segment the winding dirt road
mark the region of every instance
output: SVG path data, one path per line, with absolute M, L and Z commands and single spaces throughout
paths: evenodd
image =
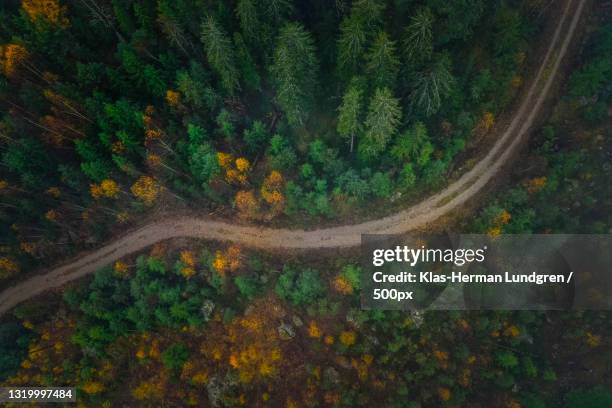
M 426 225 L 460 206 L 481 190 L 499 171 L 508 161 L 515 149 L 526 136 L 548 94 L 558 69 L 572 39 L 587 0 L 568 0 L 536 75 L 510 124 L 501 133 L 489 152 L 470 170 L 443 190 L 413 206 L 390 216 L 357 224 L 306 231 L 302 230 L 274 229 L 251 226 L 242 226 L 204 218 L 186 217 L 165 219 L 148 224 L 94 251 L 80 255 L 64 265 L 28 279 L 0 292 L 0 316 L 21 302 L 53 288 L 58 287 L 93 272 L 110 263 L 166 239 L 181 237 L 201 238 L 224 241 L 231 241 L 248 246 L 263 249 L 308 249 L 356 246 L 360 244 L 361 234 L 368 233 L 392 234 L 406 232 Z

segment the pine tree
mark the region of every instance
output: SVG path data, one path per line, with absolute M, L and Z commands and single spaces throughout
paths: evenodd
M 234 44 L 236 48 L 236 56 L 238 61 L 240 61 L 240 71 L 242 79 L 246 89 L 253 91 L 255 90 L 259 90 L 261 85 L 261 80 L 254 61 L 248 49 L 242 36 L 238 33 L 234 33 Z
M 267 16 L 272 19 L 277 21 L 291 13 L 293 10 L 293 6 L 290 0 L 263 0 L 264 10 Z
M 310 33 L 305 30 L 301 24 L 293 22 L 286 24 L 279 34 L 274 55 L 273 63 L 270 69 L 276 88 L 277 94 L 276 98 L 280 106 L 287 116 L 288 123 L 292 126 L 302 125 L 308 117 L 314 101 L 314 93 L 317 83 L 318 63 L 315 53 L 315 46 Z
M 350 152 L 353 151 L 355 137 L 362 129 L 361 117 L 363 92 L 357 81 L 354 80 L 343 97 L 342 103 L 339 108 L 339 112 L 337 130 L 340 135 L 345 138 L 350 138 Z
M 402 114 L 399 100 L 393 96 L 392 92 L 388 88 L 376 89 L 374 96 L 371 99 L 365 124 L 365 131 L 364 138 L 359 147 L 360 155 L 366 160 L 374 158 L 384 151 L 389 140 L 395 135 L 400 124 Z
M 420 149 L 429 139 L 426 126 L 421 122 L 416 122 L 408 129 L 403 132 L 397 139 L 391 151 L 391 155 L 398 161 L 400 162 L 416 158 Z
M 386 32 L 380 32 L 372 44 L 366 56 L 367 63 L 366 70 L 369 75 L 373 80 L 373 84 L 375 88 L 381 88 L 386 87 L 393 89 L 395 84 L 399 68 L 399 60 L 396 55 L 395 48 L 395 42 L 391 40 Z
M 254 0 L 238 0 L 235 11 L 240 23 L 240 26 L 245 37 L 250 38 L 256 35 L 257 29 L 260 23 L 258 18 L 256 5 Z
M 340 36 L 338 40 L 338 65 L 340 69 L 347 69 L 353 71 L 356 67 L 364 51 L 367 39 L 365 25 L 362 19 L 355 15 L 351 15 L 343 20 L 340 26 Z
M 419 73 L 416 79 L 412 97 L 413 104 L 419 111 L 427 116 L 434 114 L 439 110 L 443 98 L 449 95 L 453 85 L 454 79 L 450 71 L 450 58 L 446 55 L 444 55 L 433 63 L 429 70 Z
M 373 30 L 382 23 L 383 12 L 385 8 L 385 4 L 379 0 L 357 0 L 354 4 L 351 13 L 364 22 L 365 26 L 368 30 Z
M 228 93 L 232 94 L 240 87 L 238 78 L 239 74 L 237 69 L 233 46 L 231 41 L 227 35 L 212 17 L 208 17 L 202 25 L 201 39 L 204 44 L 208 61 L 211 66 L 221 79 L 222 85 Z
M 415 16 L 411 17 L 409 26 L 407 26 L 403 43 L 406 56 L 410 59 L 416 59 L 420 61 L 426 60 L 431 54 L 433 50 L 433 37 L 432 30 L 434 18 L 431 12 L 428 8 L 423 8 L 418 10 Z

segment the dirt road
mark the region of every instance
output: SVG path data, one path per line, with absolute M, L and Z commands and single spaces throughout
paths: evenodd
M 568 0 L 537 73 L 510 124 L 500 132 L 497 140 L 489 152 L 470 170 L 442 191 L 407 209 L 386 217 L 357 224 L 306 231 L 302 230 L 274 229 L 251 226 L 243 226 L 202 218 L 177 218 L 160 220 L 144 226 L 92 252 L 82 254 L 64 265 L 28 279 L 0 293 L 0 316 L 21 302 L 50 289 L 58 287 L 93 272 L 114 261 L 166 239 L 180 237 L 201 238 L 233 242 L 261 249 L 279 248 L 308 249 L 355 246 L 360 244 L 360 236 L 364 233 L 374 233 L 389 234 L 406 232 L 426 225 L 460 206 L 480 191 L 499 171 L 502 166 L 506 164 L 519 143 L 525 138 L 548 94 L 563 57 L 566 53 L 587 0 Z

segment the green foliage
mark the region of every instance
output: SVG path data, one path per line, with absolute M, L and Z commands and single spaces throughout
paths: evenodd
M 207 59 L 210 65 L 220 78 L 223 88 L 231 95 L 240 88 L 239 76 L 236 64 L 236 59 L 231 41 L 213 17 L 209 17 L 202 23 L 201 32 L 201 40 L 205 47 Z
M 273 61 L 270 70 L 276 90 L 276 100 L 286 115 L 288 123 L 292 126 L 299 126 L 304 124 L 308 117 L 314 103 L 314 94 L 317 83 L 318 65 L 314 43 L 309 32 L 299 23 L 287 23 L 281 30 L 278 36 Z
M 103 145 L 110 151 L 114 142 L 121 142 L 125 149 L 131 153 L 138 153 L 142 148 L 142 142 L 144 130 L 142 117 L 143 113 L 135 105 L 124 99 L 111 103 L 105 103 L 103 106 L 105 110 L 98 115 L 97 123 L 100 129 L 99 138 Z
M 404 50 L 408 59 L 409 63 L 413 60 L 424 61 L 433 53 L 433 26 L 434 18 L 431 12 L 428 8 L 422 8 L 417 11 L 415 15 L 410 18 L 410 22 L 406 28 L 403 44 Z
M 376 172 L 372 177 L 370 183 L 372 192 L 375 197 L 380 199 L 389 198 L 393 192 L 393 183 L 389 174 L 388 173 Z
M 350 139 L 350 150 L 353 151 L 354 139 L 362 130 L 362 121 L 361 117 L 363 108 L 363 92 L 358 82 L 354 79 L 342 99 L 342 103 L 338 109 L 339 113 L 338 117 L 337 130 L 340 136 Z
M 224 137 L 229 139 L 233 138 L 235 131 L 235 123 L 234 125 L 235 120 L 233 116 L 229 111 L 225 109 L 221 109 L 219 113 L 216 118 L 216 123 L 218 127 L 218 132 Z
M 347 70 L 352 71 L 356 69 L 358 63 L 364 52 L 367 40 L 365 24 L 363 20 L 355 13 L 350 16 L 345 18 L 340 25 L 340 36 L 338 40 L 338 65 L 341 70 Z
M 175 372 L 180 370 L 184 364 L 189 358 L 190 353 L 188 348 L 183 344 L 179 343 L 175 343 L 170 346 L 165 350 L 161 353 L 161 359 L 165 367 Z
M 270 18 L 274 20 L 279 20 L 284 17 L 288 16 L 293 10 L 293 6 L 291 0 L 265 0 L 263 3 L 265 4 L 264 9 L 264 13 Z
M 350 283 L 352 287 L 355 291 L 359 291 L 361 287 L 361 275 L 362 271 L 360 266 L 354 265 L 349 265 L 351 264 L 345 266 L 342 270 L 341 275 Z
M 239 0 L 236 5 L 235 11 L 238 18 L 242 31 L 248 38 L 252 38 L 256 36 L 258 27 L 260 23 L 259 21 L 256 4 L 255 0 Z
M 383 15 L 386 5 L 384 1 L 378 0 L 356 0 L 353 4 L 351 14 L 356 16 L 364 22 L 366 28 L 370 31 L 374 30 L 379 25 L 382 23 Z
M 37 140 L 30 138 L 22 138 L 8 145 L 6 150 L 2 155 L 2 163 L 9 171 L 14 173 L 19 176 L 25 187 L 32 188 L 41 188 L 44 184 L 44 176 L 53 170 L 53 163 L 49 156 L 45 153 L 43 146 Z
M 497 363 L 504 369 L 513 369 L 519 365 L 519 361 L 513 353 L 509 351 L 501 351 L 497 353 L 496 358 Z
M 399 60 L 396 54 L 396 49 L 395 42 L 391 40 L 386 32 L 381 31 L 376 37 L 366 55 L 366 72 L 374 88 L 385 88 L 394 89 L 399 69 Z
M 517 49 L 521 49 L 526 38 L 526 28 L 524 25 L 524 21 L 521 17 L 518 11 L 505 4 L 498 9 L 494 19 L 495 33 L 491 38 L 493 42 L 492 47 L 497 56 L 507 56 L 506 60 L 510 63 L 515 55 Z
M 589 389 L 574 390 L 565 395 L 562 406 L 565 408 L 602 408 L 612 406 L 612 392 L 602 386 Z
M 165 91 L 167 88 L 166 84 L 162 77 L 161 73 L 157 68 L 150 64 L 145 64 L 131 47 L 125 44 L 121 44 L 118 50 L 123 69 L 125 70 L 131 79 L 135 81 L 138 86 L 151 94 L 159 97 L 164 95 Z
M 577 99 L 580 104 L 583 117 L 591 122 L 597 122 L 604 119 L 607 115 L 608 109 L 610 105 L 610 94 L 608 90 L 612 85 L 612 56 L 612 24 L 607 24 L 599 30 L 596 36 L 591 41 L 591 54 L 589 60 L 579 69 L 573 73 L 570 79 L 570 89 L 569 93 L 572 98 Z
M 451 62 L 448 55 L 442 55 L 425 71 L 419 73 L 416 78 L 414 88 L 411 96 L 414 108 L 426 116 L 434 115 L 440 109 L 443 99 L 449 95 L 454 83 L 454 79 L 451 73 Z
M 4 381 L 8 377 L 13 375 L 18 369 L 22 361 L 27 356 L 27 349 L 31 335 L 19 324 L 10 322 L 0 324 L 0 380 Z
M 200 310 L 202 303 L 212 291 L 204 283 L 186 280 L 181 276 L 168 273 L 165 263 L 155 258 L 140 256 L 137 261 L 135 273 L 127 279 L 118 279 L 110 268 L 104 269 L 96 273 L 87 291 L 70 293 L 65 295 L 71 305 L 81 311 L 83 315 L 74 335 L 73 340 L 82 347 L 101 353 L 108 343 L 130 331 L 145 331 L 160 326 L 176 328 L 186 325 L 199 327 L 204 321 Z
M 219 97 L 216 92 L 209 84 L 209 73 L 198 63 L 192 61 L 189 66 L 189 70 L 182 70 L 178 71 L 176 80 L 178 89 L 186 102 L 193 105 L 194 108 L 199 109 L 207 108 L 212 111 L 218 104 Z
M 187 150 L 189 167 L 191 173 L 205 190 L 207 189 L 210 181 L 220 174 L 221 170 L 218 161 L 216 152 L 210 143 L 206 139 L 205 131 L 199 126 L 190 124 L 188 127 L 189 142 L 187 146 Z
M 307 268 L 300 270 L 290 266 L 286 265 L 283 269 L 282 273 L 279 277 L 275 288 L 276 294 L 280 297 L 287 300 L 296 305 L 308 305 L 314 302 L 324 294 L 325 288 L 316 270 Z
M 241 295 L 250 300 L 253 299 L 259 295 L 261 290 L 261 286 L 258 277 L 255 275 L 240 275 L 235 278 L 234 282 L 239 291 Z
M 290 181 L 286 184 L 285 192 L 287 203 L 285 212 L 290 215 L 302 210 L 313 216 L 317 216 L 332 217 L 334 212 L 329 199 L 327 191 L 327 180 L 318 179 L 314 181 L 312 190 L 306 191 L 294 182 Z
M 410 162 L 404 165 L 401 171 L 399 183 L 401 187 L 405 190 L 410 189 L 414 185 L 416 181 L 416 177 L 413 166 Z
M 234 33 L 234 44 L 236 48 L 236 60 L 240 62 L 239 67 L 242 78 L 246 88 L 251 91 L 256 91 L 261 89 L 261 80 L 254 61 L 242 37 L 239 33 Z
M 570 94 L 574 97 L 590 98 L 598 94 L 603 89 L 611 83 L 610 77 L 612 76 L 612 58 L 601 58 L 589 63 L 572 75 L 570 86 Z
M 362 178 L 359 173 L 352 169 L 349 169 L 344 173 L 337 178 L 336 184 L 342 192 L 350 196 L 358 199 L 363 200 L 367 198 L 371 192 L 371 186 L 366 179 Z
M 263 122 L 257 120 L 252 123 L 250 130 L 249 128 L 244 130 L 243 135 L 243 139 L 246 145 L 250 152 L 254 153 L 260 151 L 266 146 L 270 136 Z
M 421 122 L 416 122 L 408 129 L 398 136 L 390 152 L 393 158 L 400 162 L 408 160 L 413 160 L 421 156 L 420 152 L 423 150 L 429 139 L 426 126 Z
M 270 146 L 268 150 L 268 155 L 270 159 L 270 163 L 272 168 L 283 170 L 291 169 L 295 164 L 297 158 L 294 150 L 286 139 L 276 133 L 270 140 Z
M 438 42 L 442 44 L 455 40 L 466 40 L 471 37 L 479 19 L 481 18 L 485 9 L 485 2 L 482 0 L 456 0 L 452 1 L 440 0 L 427 0 L 425 4 L 433 11 L 435 15 L 439 16 L 436 20 L 440 30 Z
M 365 132 L 362 140 L 359 146 L 359 153 L 364 159 L 369 160 L 379 156 L 385 149 L 387 144 L 396 133 L 400 124 L 402 114 L 400 106 L 399 100 L 394 97 L 391 91 L 386 87 L 381 89 L 377 89 L 369 104 L 367 116 L 365 122 Z

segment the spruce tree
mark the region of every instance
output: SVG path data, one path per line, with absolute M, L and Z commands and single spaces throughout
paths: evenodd
M 344 95 L 339 110 L 337 130 L 340 135 L 345 138 L 350 138 L 350 151 L 353 151 L 355 137 L 362 129 L 361 117 L 363 92 L 357 81 L 354 80 Z
M 389 141 L 396 133 L 400 124 L 402 113 L 399 100 L 395 98 L 389 88 L 378 88 L 371 99 L 365 123 L 365 131 L 363 140 L 359 146 L 359 152 L 362 158 L 366 160 L 372 159 L 380 155 L 385 149 Z
M 239 73 L 237 69 L 235 55 L 231 40 L 214 19 L 213 17 L 208 17 L 202 25 L 201 39 L 204 44 L 208 61 L 210 65 L 220 78 L 222 86 L 229 94 L 233 94 L 240 87 L 239 82 Z
M 315 53 L 315 48 L 313 40 L 310 34 L 301 24 L 293 22 L 285 25 L 279 34 L 272 64 L 270 69 L 276 89 L 276 100 L 286 115 L 288 123 L 292 126 L 300 126 L 306 121 L 314 103 L 314 92 L 317 84 L 318 62 Z

